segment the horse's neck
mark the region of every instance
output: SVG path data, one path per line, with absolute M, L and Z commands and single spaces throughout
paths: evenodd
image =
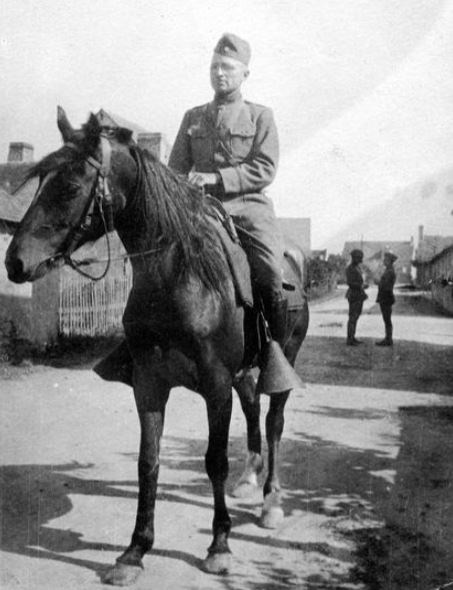
M 161 267 L 158 258 L 162 258 L 164 250 L 170 251 L 167 239 L 165 247 L 161 236 L 156 234 L 157 221 L 154 217 L 155 212 L 150 202 L 146 202 L 147 197 L 143 190 L 143 186 L 140 187 L 140 176 L 137 172 L 137 162 L 130 156 L 126 159 L 123 151 L 122 155 L 116 155 L 117 174 L 115 179 L 117 192 L 116 197 L 120 200 L 124 200 L 123 206 L 119 206 L 120 210 L 115 221 L 115 228 L 129 256 L 134 271 L 153 270 L 158 273 L 157 267 Z

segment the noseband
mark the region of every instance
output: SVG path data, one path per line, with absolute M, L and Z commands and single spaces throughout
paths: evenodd
M 97 173 L 88 201 L 83 212 L 79 223 L 69 237 L 65 252 L 61 254 L 64 261 L 66 263 L 77 272 L 83 276 L 92 280 L 97 281 L 105 277 L 109 270 L 111 262 L 111 252 L 109 234 L 114 229 L 113 218 L 113 208 L 112 197 L 107 178 L 110 168 L 112 147 L 105 134 L 100 134 L 101 158 L 101 162 L 89 155 L 85 160 L 90 166 L 96 169 Z M 107 260 L 106 267 L 100 276 L 93 276 L 84 271 L 80 268 L 81 264 L 73 260 L 71 256 L 77 247 L 81 239 L 92 228 L 95 206 L 97 206 L 104 227 L 107 245 Z M 79 151 L 78 147 L 72 142 L 65 142 L 65 146 L 75 150 Z

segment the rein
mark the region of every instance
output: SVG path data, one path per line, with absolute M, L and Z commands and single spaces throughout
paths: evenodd
M 112 259 L 109 232 L 114 231 L 112 197 L 107 178 L 110 168 L 112 147 L 106 135 L 101 134 L 101 162 L 90 156 L 84 160 L 98 171 L 89 200 L 81 217 L 80 223 L 71 236 L 65 253 L 60 255 L 71 268 L 81 275 L 94 281 L 102 280 L 107 274 L 113 261 L 130 259 L 157 253 L 163 250 L 163 246 L 143 251 L 123 255 Z M 95 204 L 97 205 L 105 231 L 107 247 L 107 259 L 86 258 L 81 260 L 73 260 L 71 256 L 83 234 L 91 228 Z M 102 263 L 106 262 L 106 267 L 99 276 L 94 276 L 84 271 L 80 267 L 95 263 Z M 77 146 L 71 142 L 65 142 L 66 146 L 77 151 Z M 141 183 L 138 179 L 137 186 Z M 140 176 L 140 167 L 138 172 Z
M 100 138 L 101 144 L 101 162 L 89 155 L 85 160 L 87 163 L 97 170 L 97 175 L 91 191 L 89 200 L 81 217 L 81 221 L 71 236 L 65 253 L 62 254 L 63 260 L 74 270 L 81 275 L 94 281 L 98 281 L 104 278 L 107 274 L 110 268 L 111 262 L 111 247 L 109 233 L 114 230 L 113 217 L 113 207 L 112 198 L 107 178 L 110 168 L 112 148 L 106 136 L 101 134 Z M 92 227 L 95 204 L 97 205 L 105 232 L 107 248 L 107 257 L 106 266 L 102 273 L 98 276 L 94 276 L 84 271 L 80 267 L 87 262 L 74 260 L 70 257 L 78 245 L 80 238 Z M 65 145 L 70 148 L 77 150 L 77 146 L 71 142 L 66 142 Z

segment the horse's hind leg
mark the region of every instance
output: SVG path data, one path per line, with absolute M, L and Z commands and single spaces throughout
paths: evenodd
M 227 454 L 229 430 L 232 410 L 232 390 L 231 377 L 224 373 L 222 379 L 222 372 L 217 369 L 215 376 L 211 374 L 211 378 L 204 376 L 205 383 L 203 387 L 207 408 L 209 427 L 209 439 L 207 452 L 205 458 L 206 470 L 213 488 L 214 502 L 214 515 L 212 527 L 213 535 L 213 540 L 208 550 L 208 555 L 203 563 L 203 569 L 209 573 L 224 574 L 229 572 L 231 565 L 231 554 L 228 544 L 228 538 L 231 527 L 231 520 L 225 503 L 225 484 L 228 474 L 228 459 Z
M 261 455 L 260 407 L 260 396 L 256 392 L 255 381 L 250 371 L 245 376 L 234 383 L 234 387 L 238 393 L 242 409 L 246 419 L 247 427 L 247 454 L 244 470 L 233 490 L 232 495 L 239 498 L 244 498 L 252 496 L 258 488 L 258 476 L 263 469 L 263 461 Z
M 271 395 L 269 409 L 266 418 L 266 435 L 268 447 L 268 474 L 264 486 L 264 501 L 262 513 L 260 521 L 261 525 L 266 528 L 276 528 L 283 519 L 284 515 L 281 505 L 281 488 L 279 478 L 279 447 L 284 425 L 284 408 L 290 392 L 289 391 L 278 394 Z
M 152 548 L 154 540 L 154 513 L 158 479 L 160 441 L 163 430 L 165 407 L 169 392 L 169 387 L 153 375 L 148 368 L 142 371 L 136 365 L 134 379 L 134 391 L 141 427 L 141 435 L 138 465 L 139 486 L 138 503 L 136 522 L 130 545 L 122 555 L 118 558 L 114 567 L 109 570 L 103 579 L 104 583 L 119 586 L 125 586 L 134 583 L 143 569 L 142 556 Z

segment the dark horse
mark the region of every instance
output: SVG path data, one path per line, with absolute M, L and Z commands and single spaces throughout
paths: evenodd
M 39 176 L 39 188 L 8 249 L 6 263 L 9 279 L 18 283 L 35 280 L 63 262 L 72 263 L 70 254 L 85 242 L 97 239 L 115 227 L 129 255 L 133 269 L 133 285 L 123 318 L 128 351 L 132 359 L 132 383 L 141 426 L 141 440 L 138 464 L 139 488 L 136 523 L 130 544 L 103 580 L 108 583 L 122 585 L 132 582 L 141 570 L 143 555 L 152 548 L 154 537 L 154 513 L 159 465 L 159 449 L 167 400 L 172 386 L 183 385 L 201 394 L 207 405 L 209 440 L 205 460 L 206 470 L 212 484 L 214 500 L 213 539 L 202 567 L 212 573 L 226 573 L 231 565 L 228 540 L 231 524 L 225 501 L 225 484 L 228 471 L 227 448 L 232 405 L 232 386 L 238 391 L 247 422 L 248 452 L 245 470 L 236 488 L 236 495 L 242 496 L 257 485 L 257 474 L 262 470 L 259 395 L 249 368 L 244 320 L 246 313 L 238 299 L 229 264 L 216 227 L 211 221 L 212 207 L 210 200 L 151 156 L 138 149 L 126 129 L 106 130 L 92 114 L 81 130 L 72 128 L 63 110 L 58 108 L 58 125 L 65 144 L 35 165 L 28 176 Z M 269 472 L 264 485 L 263 526 L 273 527 L 282 515 L 278 469 L 278 449 L 284 422 L 284 408 L 290 390 L 271 396 L 266 422 L 266 435 L 269 448 Z M 292 365 L 305 336 L 308 324 L 308 310 L 294 256 L 287 264 L 303 305 L 290 311 L 285 354 Z

